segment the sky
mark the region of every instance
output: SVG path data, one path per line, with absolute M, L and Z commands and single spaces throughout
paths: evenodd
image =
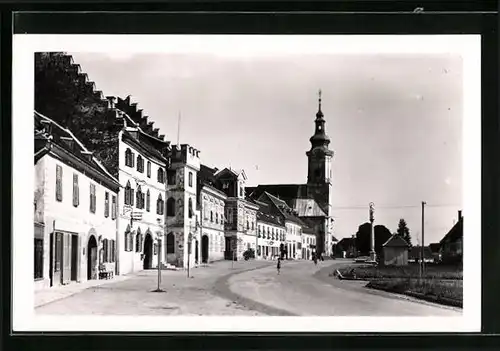
M 461 56 L 453 54 L 295 54 L 278 55 L 219 55 L 199 53 L 124 54 L 69 52 L 105 96 L 130 96 L 171 142 L 187 143 L 200 150 L 201 163 L 220 168 L 229 167 L 246 170 L 248 187 L 260 184 L 303 184 L 307 177 L 307 159 L 305 152 L 310 149 L 309 138 L 313 135 L 315 114 L 318 108 L 318 89 L 322 90 L 322 108 L 326 121 L 326 131 L 331 140 L 330 148 L 334 151 L 333 163 L 333 213 L 335 220 L 334 235 L 339 239 L 353 235 L 359 226 L 368 220 L 368 203 L 375 202 L 375 224 L 384 225 L 395 233 L 400 218 L 406 219 L 414 245 L 420 243 L 421 227 L 421 201 L 425 201 L 425 243 L 438 242 L 454 224 L 462 207 L 462 131 L 463 77 Z M 178 136 L 179 113 L 181 122 Z

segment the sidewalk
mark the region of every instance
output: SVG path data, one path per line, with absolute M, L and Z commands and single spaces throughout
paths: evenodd
M 114 279 L 90 280 L 80 283 L 74 282 L 70 284 L 61 286 L 53 287 L 35 291 L 35 302 L 34 307 L 36 308 L 58 300 L 63 299 L 83 291 L 89 288 L 101 286 L 107 284 L 119 282 L 126 280 L 132 277 L 133 273 L 128 275 L 114 276 Z

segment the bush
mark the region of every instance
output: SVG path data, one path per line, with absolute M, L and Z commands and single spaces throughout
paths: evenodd
M 247 249 L 244 253 L 243 251 L 243 256 L 245 260 L 254 259 L 255 257 L 255 251 L 251 248 Z

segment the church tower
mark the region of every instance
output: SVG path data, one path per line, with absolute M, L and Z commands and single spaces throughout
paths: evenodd
M 321 241 L 325 245 L 322 249 L 318 247 L 319 251 L 328 254 L 331 248 L 332 226 L 332 199 L 333 195 L 332 178 L 332 160 L 334 152 L 329 149 L 330 139 L 326 134 L 325 127 L 325 121 L 323 113 L 321 109 L 321 91 L 320 89 L 318 102 L 319 102 L 318 110 L 315 121 L 315 134 L 310 138 L 311 148 L 306 154 L 308 158 L 308 169 L 307 192 L 308 197 L 315 199 L 318 204 L 328 216 L 325 222 L 321 231 L 324 235 Z

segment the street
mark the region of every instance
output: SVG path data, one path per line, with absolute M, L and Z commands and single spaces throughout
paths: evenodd
M 461 310 L 432 304 L 369 289 L 364 287 L 365 282 L 341 281 L 329 276 L 334 268 L 348 262 L 341 260 L 320 262 L 317 267 L 310 261 L 283 261 L 281 274 L 277 276 L 276 261 L 245 261 L 235 262 L 233 269 L 230 261 L 223 261 L 190 270 L 192 278 L 187 278 L 186 271 L 163 271 L 161 287 L 167 292 L 159 293 L 152 292 L 157 286 L 157 272 L 153 270 L 139 272 L 123 280 L 89 288 L 70 296 L 36 308 L 36 312 L 41 314 L 104 315 L 196 315 L 259 316 L 272 315 L 281 316 L 460 316 Z

